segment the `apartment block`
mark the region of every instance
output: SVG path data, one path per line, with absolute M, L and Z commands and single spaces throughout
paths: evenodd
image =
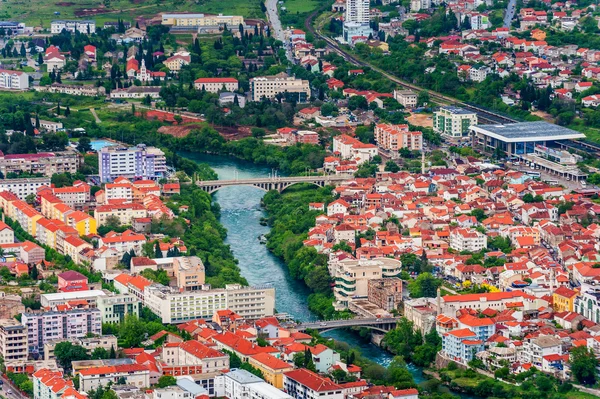
M 219 397 L 226 397 L 230 399 L 291 399 L 292 397 L 283 391 L 276 388 L 248 371 L 241 369 L 236 369 L 215 378 L 216 395 Z
M 201 259 L 196 256 L 190 256 L 186 257 L 177 257 L 173 259 L 173 272 L 176 279 L 177 285 L 180 290 L 187 291 L 192 291 L 201 290 L 205 282 L 205 268 Z
M 256 319 L 274 315 L 275 291 L 273 287 L 242 287 L 238 285 L 227 285 L 225 289 L 212 289 L 196 291 L 181 291 L 158 284 L 153 284 L 144 289 L 144 304 L 162 319 L 162 322 L 168 324 L 201 318 L 210 319 L 217 310 L 229 309 L 247 319 Z
M 465 228 L 457 228 L 450 233 L 450 247 L 455 250 L 460 252 L 464 251 L 477 252 L 487 247 L 487 236 L 477 230 Z
M 442 351 L 451 359 L 459 363 L 465 364 L 474 359 L 476 353 L 484 350 L 484 344 L 482 340 L 478 339 L 476 334 L 467 328 L 462 329 L 456 329 L 442 335 Z
M 5 223 L 0 221 L 0 244 L 11 244 L 15 242 L 14 239 L 14 232 L 10 226 L 9 226 Z
M 260 101 L 264 98 L 268 99 L 272 99 L 279 96 L 285 100 L 289 100 L 293 98 L 298 103 L 306 102 L 311 96 L 309 81 L 291 77 L 284 73 L 272 76 L 257 77 L 250 79 L 251 101 Z
M 402 301 L 402 280 L 397 277 L 369 280 L 368 283 L 368 301 L 389 312 L 397 310 L 399 305 Z
M 44 368 L 36 371 L 32 376 L 33 382 L 33 399 L 57 399 L 61 398 L 68 399 L 85 399 L 88 397 L 81 394 L 74 388 L 72 380 L 65 380 L 61 371 L 54 371 Z
M 194 81 L 194 85 L 197 90 L 204 90 L 213 93 L 217 93 L 221 91 L 230 92 L 234 92 L 238 90 L 238 80 L 234 78 L 199 78 Z
M 54 35 L 60 34 L 64 30 L 73 33 L 78 32 L 82 34 L 91 34 L 95 33 L 96 29 L 96 25 L 95 21 L 91 20 L 56 20 L 51 22 L 51 34 Z
M 139 317 L 141 308 L 141 303 L 138 298 L 130 294 L 118 294 L 120 295 L 115 295 L 99 297 L 97 303 L 97 307 L 100 311 L 102 320 L 102 323 L 120 323 L 124 320 L 125 316 L 131 314 Z
M 335 283 L 334 290 L 334 295 L 336 299 L 335 306 L 338 309 L 346 309 L 353 298 L 368 298 L 369 290 L 369 281 L 374 280 L 396 277 L 401 273 L 401 262 L 397 260 L 389 258 L 375 258 L 370 260 L 345 259 L 340 261 L 330 262 L 328 267 L 331 275 Z
M 57 344 L 63 342 L 70 342 L 76 345 L 84 347 L 88 353 L 92 353 L 97 348 L 102 348 L 109 351 L 114 347 L 115 351 L 118 347 L 117 337 L 113 335 L 103 335 L 98 337 L 82 338 L 60 339 L 50 341 L 44 344 L 44 360 L 55 359 L 54 350 Z
M 19 71 L 0 69 L 0 90 L 27 90 L 29 87 L 29 76 L 27 73 Z
M 93 213 L 98 227 L 106 224 L 110 217 L 117 217 L 122 225 L 128 225 L 132 223 L 133 219 L 148 217 L 148 213 L 146 209 L 143 205 L 136 203 L 120 203 L 118 204 L 110 204 L 97 206 Z
M 284 381 L 284 390 L 295 399 L 318 399 L 325 396 L 329 399 L 343 399 L 345 396 L 343 388 L 328 378 L 319 375 L 306 369 L 299 369 L 285 373 Z
M 47 152 L 34 154 L 10 154 L 0 155 L 0 171 L 5 176 L 11 172 L 18 174 L 22 173 L 39 174 L 49 177 L 55 174 L 68 173 L 76 173 L 81 160 L 78 153 L 68 152 L 61 152 L 51 153 Z
M 149 147 L 143 144 L 140 144 L 134 147 L 110 146 L 102 148 L 99 152 L 99 164 L 100 178 L 101 182 L 111 182 L 118 177 L 124 177 L 130 179 L 145 179 L 156 180 L 165 177 L 167 168 L 165 155 L 160 149 L 153 147 Z
M 20 200 L 25 200 L 27 196 L 32 195 L 36 195 L 39 188 L 46 186 L 50 186 L 50 177 L 43 177 L 41 178 L 34 178 L 12 179 L 6 179 L 0 180 L 0 191 L 9 191 L 15 194 Z
M 80 378 L 80 390 L 86 392 L 99 387 L 106 387 L 109 383 L 116 384 L 120 379 L 124 379 L 126 384 L 134 386 L 138 388 L 150 387 L 150 374 L 148 366 L 139 364 L 118 364 L 113 366 L 101 366 L 82 369 L 77 372 Z
M 0 319 L 0 354 L 5 363 L 9 363 L 23 361 L 27 360 L 28 356 L 27 335 L 26 327 L 14 319 Z
M 354 160 L 357 164 L 361 164 L 365 162 L 369 162 L 378 152 L 376 145 L 363 143 L 355 138 L 345 134 L 341 134 L 333 138 L 333 152 L 338 152 L 342 159 Z
M 451 138 L 460 138 L 468 136 L 470 127 L 476 125 L 478 121 L 476 113 L 461 108 L 448 106 L 446 107 L 442 107 L 437 111 L 434 112 L 433 123 L 433 127 L 435 132 L 439 133 Z
M 44 344 L 50 341 L 64 338 L 68 339 L 85 337 L 89 333 L 100 335 L 102 334 L 102 324 L 100 310 L 91 308 L 93 309 L 76 309 L 64 311 L 53 311 L 41 313 L 22 313 L 22 322 L 27 328 L 27 338 L 29 351 L 35 353 L 42 351 Z
M 394 98 L 403 106 L 408 109 L 412 109 L 417 107 L 418 95 L 414 92 L 410 90 L 394 90 Z
M 163 348 L 161 359 L 164 363 L 163 370 L 165 374 L 176 375 L 194 374 L 219 372 L 229 369 L 229 356 L 222 352 L 207 346 L 197 341 L 192 340 L 183 342 L 166 343 Z
M 393 153 L 397 153 L 401 148 L 405 148 L 411 150 L 421 151 L 423 143 L 422 132 L 418 131 L 409 131 L 408 125 L 377 124 L 375 128 L 375 140 L 380 148 Z
M 197 28 L 202 26 L 229 27 L 236 27 L 245 22 L 243 16 L 229 16 L 221 14 L 215 15 L 216 14 L 192 13 L 188 14 L 180 13 L 164 13 L 162 16 L 162 24 L 174 27 L 188 27 Z

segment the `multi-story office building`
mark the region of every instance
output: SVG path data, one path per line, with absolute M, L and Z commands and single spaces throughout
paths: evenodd
M 134 296 L 130 294 L 118 294 L 120 295 L 115 295 L 99 297 L 97 302 L 97 306 L 101 313 L 102 323 L 119 323 L 123 321 L 126 315 L 130 314 L 132 315 L 139 316 L 141 307 L 140 301 Z
M 459 138 L 468 136 L 470 129 L 470 127 L 476 125 L 478 121 L 477 114 L 474 112 L 457 107 L 448 106 L 446 107 L 441 107 L 438 111 L 434 112 L 433 125 L 434 131 L 452 138 Z
M 51 34 L 55 35 L 60 33 L 64 30 L 68 31 L 73 33 L 78 32 L 82 34 L 91 34 L 95 33 L 96 25 L 95 21 L 91 20 L 56 20 L 51 22 Z
M 330 262 L 328 267 L 331 275 L 335 283 L 334 289 L 334 293 L 336 300 L 335 306 L 338 310 L 347 308 L 351 298 L 368 298 L 368 292 L 369 280 L 379 280 L 383 278 L 388 278 L 397 277 L 401 272 L 401 262 L 397 260 L 389 258 L 376 258 L 369 260 L 344 259 L 340 261 Z
M 144 179 L 157 180 L 164 177 L 167 171 L 165 154 L 159 149 L 154 147 L 148 147 L 142 143 L 134 147 L 110 146 L 102 148 L 99 152 L 99 164 L 100 178 L 102 182 L 108 182 L 112 181 L 118 177 L 123 177 L 131 179 Z
M 282 100 L 289 100 L 293 99 L 297 102 L 306 102 L 310 98 L 311 92 L 308 80 L 297 79 L 282 73 L 272 76 L 255 77 L 250 80 L 251 101 L 261 101 L 263 98 L 270 99 L 276 98 L 278 95 L 283 96 Z
M 28 356 L 27 339 L 27 334 L 26 327 L 14 319 L 0 319 L 0 354 L 5 363 L 9 363 L 23 361 L 27 360 Z
M 216 395 L 219 397 L 226 397 L 230 399 L 292 399 L 292 397 L 283 391 L 278 389 L 267 383 L 262 379 L 247 371 L 242 369 L 235 369 L 231 371 L 215 378 L 215 383 Z
M 19 71 L 9 70 L 0 69 L 0 90 L 25 90 L 29 88 L 29 74 Z
M 22 313 L 22 322 L 27 328 L 27 339 L 30 352 L 38 352 L 42 350 L 45 343 L 54 340 L 64 338 L 80 338 L 84 337 L 89 333 L 100 335 L 102 334 L 102 323 L 101 314 L 98 309 L 93 308 L 91 309 L 76 309 L 65 311 L 53 311 L 41 313 Z
M 162 319 L 163 323 L 170 324 L 200 318 L 210 319 L 217 310 L 229 309 L 247 319 L 257 319 L 273 315 L 275 306 L 275 290 L 271 287 L 244 287 L 235 284 L 227 285 L 225 289 L 207 289 L 195 291 L 188 291 L 180 292 L 179 289 L 175 289 L 158 284 L 153 284 L 144 289 L 144 304 Z

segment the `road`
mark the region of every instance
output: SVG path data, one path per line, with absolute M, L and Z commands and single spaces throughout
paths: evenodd
M 509 0 L 504 19 L 503 27 L 508 28 L 510 28 L 515 12 L 516 8 L 516 0 Z
M 6 378 L 4 376 L 0 375 L 0 379 L 3 383 L 1 387 L 0 388 L 0 395 L 8 399 L 31 399 L 26 396 L 22 394 L 16 389 L 12 386 L 12 382 L 11 382 Z M 11 393 L 9 395 L 8 392 L 10 389 Z
M 283 42 L 286 50 L 286 56 L 290 62 L 293 62 L 293 59 L 290 48 L 289 43 L 287 43 L 278 13 L 277 0 L 266 0 L 265 4 L 266 8 L 267 16 L 271 26 L 272 30 L 272 35 L 277 39 Z

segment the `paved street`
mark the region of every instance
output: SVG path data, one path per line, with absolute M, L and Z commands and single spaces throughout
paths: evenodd
M 503 27 L 508 28 L 510 28 L 514 15 L 516 8 L 516 0 L 509 0 L 509 2 L 506 11 L 504 20 Z
M 267 15 L 272 29 L 271 33 L 276 39 L 281 40 L 284 44 L 285 49 L 287 58 L 293 63 L 293 59 L 289 45 L 289 43 L 286 43 L 284 32 L 279 18 L 277 6 L 277 0 L 267 0 L 265 4 L 267 9 Z
M 0 387 L 0 395 L 8 399 L 29 399 L 27 396 L 23 395 L 17 390 L 12 387 L 11 383 L 8 379 L 3 376 L 0 375 L 0 379 L 3 383 Z M 10 394 L 7 392 L 11 391 L 11 393 Z

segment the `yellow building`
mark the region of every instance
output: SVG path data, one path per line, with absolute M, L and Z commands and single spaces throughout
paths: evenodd
M 76 229 L 80 236 L 85 236 L 97 233 L 97 224 L 96 219 L 84 212 L 80 211 L 74 211 L 66 215 L 66 224 Z
M 260 353 L 250 357 L 248 360 L 251 365 L 259 369 L 263 374 L 265 381 L 279 389 L 283 389 L 283 381 L 284 373 L 294 370 L 294 367 L 288 363 L 277 358 L 267 353 Z
M 58 220 L 66 223 L 66 216 L 70 213 L 75 211 L 72 208 L 67 205 L 63 203 L 57 203 L 59 204 L 55 204 L 53 208 L 52 219 Z
M 578 295 L 578 292 L 565 287 L 559 287 L 553 294 L 553 306 L 554 310 L 558 313 L 567 311 L 572 313 L 574 310 L 574 304 L 575 300 Z
M 22 201 L 13 201 L 14 218 L 26 232 L 33 236 L 37 235 L 36 234 L 36 221 L 44 217 L 32 207 L 26 203 Z
M 62 253 L 65 255 L 70 256 L 72 260 L 76 263 L 81 263 L 81 254 L 80 256 L 81 251 L 87 248 L 93 248 L 91 244 L 90 244 L 78 237 L 69 236 L 64 239 L 64 247 Z
M 64 203 L 59 198 L 50 193 L 45 193 L 40 195 L 41 213 L 46 217 L 52 219 L 54 216 L 54 208 L 56 204 Z

